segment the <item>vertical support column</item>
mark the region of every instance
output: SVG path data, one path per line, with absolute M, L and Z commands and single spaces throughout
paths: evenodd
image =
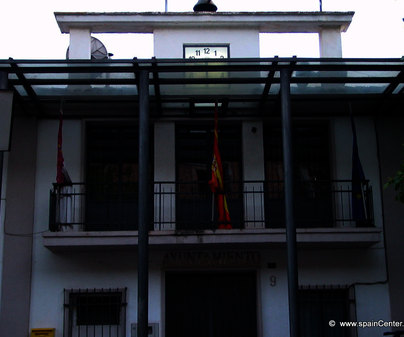
M 3 178 L 4 158 L 4 154 L 3 150 L 5 149 L 6 144 L 1 144 L 0 147 L 4 147 L 4 148 L 0 148 L 0 229 L 2 230 L 0 234 L 0 247 L 2 247 L 4 246 L 4 238 L 3 229 L 4 223 L 3 224 L 4 217 L 3 219 L 4 214 L 3 209 L 4 209 L 3 194 Z M 0 96 L 2 90 L 8 90 L 8 74 L 5 72 L 0 72 Z M 2 278 L 3 256 L 3 252 L 2 248 L 0 248 L 0 313 L 1 311 L 1 294 Z M 3 114 L 0 110 L 0 121 L 1 125 L 5 125 L 3 118 Z M 0 131 L 3 133 L 5 130 Z M 0 141 L 3 143 L 3 140 Z M 11 119 L 11 112 L 10 117 Z M 1 139 L 1 134 L 0 137 Z
M 72 28 L 69 32 L 70 34 L 69 55 L 69 59 L 91 59 L 91 34 L 90 29 L 83 28 L 77 29 Z
M 286 229 L 287 251 L 287 260 L 289 309 L 289 315 L 290 337 L 299 337 L 298 299 L 298 279 L 297 256 L 296 229 L 294 221 L 293 190 L 293 173 L 292 140 L 291 110 L 290 107 L 290 69 L 281 69 L 280 76 L 280 81 L 282 125 L 283 153 L 283 159 L 285 183 L 285 209 Z
M 5 72 L 0 72 L 0 90 L 7 90 L 8 88 L 8 74 Z
M 3 90 L 7 90 L 8 88 L 8 74 L 5 72 L 0 72 L 0 91 Z M 3 166 L 3 152 L 1 148 L 0 150 L 0 208 L 1 206 L 1 202 L 2 186 Z M 0 121 L 2 121 L 1 115 L 0 117 Z
M 145 70 L 140 70 L 139 77 L 139 203 L 138 226 L 138 311 L 137 315 L 138 327 L 138 337 L 148 337 L 148 257 L 148 233 L 150 221 L 150 215 L 149 176 L 150 172 L 149 165 L 149 72 Z
M 342 57 L 342 49 L 341 36 L 340 27 L 334 28 L 323 28 L 319 33 L 320 55 L 320 57 L 334 57 L 338 58 Z

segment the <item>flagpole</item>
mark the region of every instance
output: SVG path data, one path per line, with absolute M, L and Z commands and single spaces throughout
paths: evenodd
M 212 191 L 212 212 L 211 217 L 212 227 L 214 223 L 214 205 L 215 199 L 214 195 L 215 195 Z
M 212 213 L 211 217 L 212 221 L 212 226 L 214 226 L 214 210 L 215 198 L 215 194 L 212 189 Z M 217 115 L 216 117 L 217 105 L 217 100 L 215 103 L 215 114 L 214 118 L 215 122 L 214 131 L 214 138 L 215 136 L 216 125 L 216 121 Z

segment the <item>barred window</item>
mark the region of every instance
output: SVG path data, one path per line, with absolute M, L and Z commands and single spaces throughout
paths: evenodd
M 64 337 L 94 337 L 98 336 L 113 337 L 124 337 L 126 325 L 126 289 L 64 289 Z
M 338 322 L 347 321 L 356 321 L 355 313 L 354 288 L 350 287 L 327 287 L 324 286 L 313 288 L 312 287 L 299 289 L 300 332 L 300 337 L 356 337 L 356 328 L 343 328 L 339 326 Z M 329 323 L 331 320 L 337 323 L 334 327 L 330 327 Z

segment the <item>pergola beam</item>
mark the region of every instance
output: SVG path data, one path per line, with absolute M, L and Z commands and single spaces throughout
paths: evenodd
M 42 115 L 42 111 L 40 101 L 37 96 L 35 92 L 28 81 L 24 75 L 24 72 L 20 69 L 15 61 L 11 58 L 10 59 L 9 58 L 11 67 L 14 71 L 24 89 L 27 93 L 31 100 L 33 101 L 35 109 L 39 115 Z

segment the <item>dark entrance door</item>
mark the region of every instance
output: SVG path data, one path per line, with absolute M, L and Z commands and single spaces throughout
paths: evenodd
M 252 272 L 213 272 L 179 273 L 166 273 L 166 337 L 257 337 L 256 291 L 256 274 Z

